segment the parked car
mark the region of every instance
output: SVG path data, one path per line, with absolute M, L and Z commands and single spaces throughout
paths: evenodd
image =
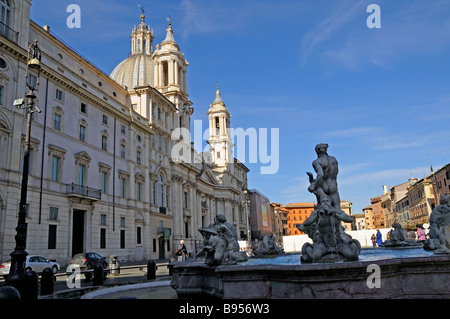
M 10 259 L 4 262 L 0 265 L 0 275 L 4 277 L 6 279 L 8 278 L 10 270 L 10 265 L 11 261 Z
M 58 263 L 50 261 L 42 256 L 30 255 L 26 257 L 25 271 L 34 271 L 41 275 L 44 269 L 48 268 L 52 268 L 53 273 L 58 273 L 56 272 L 60 269 L 60 265 Z M 0 275 L 6 279 L 9 275 L 11 263 L 11 259 L 10 259 L 0 265 Z
M 106 257 L 102 257 L 102 256 L 94 252 L 89 252 L 85 253 L 79 253 L 72 257 L 71 264 L 76 265 L 78 265 L 82 271 L 85 270 L 92 270 L 97 264 L 101 264 L 104 269 L 106 269 L 108 265 L 108 262 L 106 261 Z M 86 273 L 85 276 L 88 279 L 92 277 L 92 273 Z

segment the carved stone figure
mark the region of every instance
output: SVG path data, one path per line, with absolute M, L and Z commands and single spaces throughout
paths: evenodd
M 338 165 L 336 158 L 327 154 L 328 144 L 323 143 L 316 145 L 315 150 L 319 158 L 313 161 L 312 165 L 315 170 L 317 175 L 315 179 L 313 177 L 313 173 L 306 172 L 309 177 L 310 185 L 308 191 L 316 195 L 317 203 L 320 203 L 325 195 L 329 196 L 332 206 L 340 210 L 340 198 L 337 185 Z
M 424 250 L 433 250 L 437 254 L 450 254 L 450 196 L 445 194 L 440 201 L 440 205 L 436 206 L 433 210 L 430 216 L 430 230 L 428 234 L 429 238 L 424 242 Z
M 260 244 L 253 252 L 255 256 L 263 256 L 278 255 L 284 253 L 283 249 L 277 245 L 277 237 L 273 234 L 269 234 L 265 236 Z
M 318 206 L 311 214 L 303 224 L 297 224 L 296 227 L 307 234 L 313 240 L 313 244 L 309 243 L 305 243 L 302 248 L 302 262 L 324 262 L 344 260 L 357 260 L 361 249 L 360 243 L 349 235 L 345 233 L 341 222 L 351 223 L 353 219 L 340 209 L 340 198 L 337 185 L 338 163 L 335 158 L 327 154 L 328 144 L 318 144 L 315 149 L 318 157 L 312 164 L 317 174 L 315 180 L 313 174 L 308 172 L 310 183 L 308 190 L 316 195 Z
M 415 240 L 408 238 L 408 234 L 406 230 L 398 223 L 393 223 L 392 225 L 394 229 L 390 231 L 390 235 L 389 237 L 390 239 L 383 242 L 383 246 L 388 247 L 392 247 L 413 246 L 418 246 L 422 244 L 420 243 Z
M 204 238 L 202 250 L 196 255 L 198 255 L 202 252 L 206 252 L 205 263 L 210 266 L 216 266 L 222 264 L 234 264 L 238 262 L 247 260 L 247 256 L 245 252 L 239 250 L 239 244 L 237 240 L 237 235 L 236 230 L 233 225 L 228 222 L 223 214 L 218 214 L 215 219 L 215 222 L 207 227 L 200 228 L 199 231 Z

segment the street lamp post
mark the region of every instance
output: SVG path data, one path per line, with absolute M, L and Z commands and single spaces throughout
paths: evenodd
M 247 223 L 247 251 L 250 256 L 252 253 L 252 244 L 251 237 L 250 218 L 250 202 L 249 195 L 247 189 L 245 189 L 244 192 L 244 205 L 246 213 Z
M 28 254 L 26 251 L 27 226 L 26 222 L 27 208 L 26 202 L 27 202 L 28 177 L 29 171 L 30 147 L 32 113 L 41 111 L 35 104 L 36 95 L 33 92 L 38 89 L 39 83 L 39 77 L 41 68 L 40 64 L 41 54 L 37 44 L 37 40 L 29 46 L 28 53 L 26 75 L 26 81 L 29 91 L 26 95 L 26 105 L 22 106 L 23 102 L 14 105 L 26 110 L 27 121 L 23 161 L 23 167 L 20 202 L 19 205 L 18 220 L 15 239 L 16 243 L 15 250 L 10 254 L 11 258 L 11 266 L 7 284 L 16 288 L 24 298 L 29 293 L 29 289 L 26 289 L 25 266 L 26 258 Z M 36 83 L 32 83 L 28 80 L 30 69 L 37 71 L 37 78 Z

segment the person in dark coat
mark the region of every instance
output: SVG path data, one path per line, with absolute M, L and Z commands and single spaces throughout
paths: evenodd
M 180 240 L 180 243 L 175 253 L 176 256 L 181 257 L 181 260 L 185 260 L 188 254 L 186 246 L 184 244 L 184 240 Z
M 380 231 L 378 229 L 377 232 L 376 236 L 377 240 L 377 244 L 378 246 L 382 246 L 382 235 Z

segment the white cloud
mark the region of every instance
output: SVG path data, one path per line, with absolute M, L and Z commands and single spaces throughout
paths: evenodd
M 367 146 L 375 150 L 396 150 L 417 148 L 439 144 L 444 140 L 450 138 L 450 132 L 446 131 L 439 131 L 435 132 L 421 131 L 413 128 L 410 130 L 402 130 L 404 131 L 393 130 L 393 132 L 387 128 L 375 127 L 358 127 L 341 130 L 324 132 L 324 137 L 330 137 L 338 139 L 349 139 Z
M 268 21 L 265 25 L 269 28 L 281 21 L 285 22 L 291 19 L 301 19 L 303 15 L 307 14 L 307 8 L 310 4 L 309 1 L 287 0 L 280 1 L 264 0 L 241 0 L 231 3 L 231 1 L 209 0 L 181 0 L 181 9 L 183 17 L 183 29 L 182 33 L 183 37 L 187 37 L 193 34 L 200 34 L 226 32 L 241 33 L 246 36 L 248 32 L 247 26 L 251 27 L 255 24 L 258 25 L 262 22 Z
M 181 7 L 184 13 L 183 16 L 183 27 L 182 34 L 185 38 L 194 33 L 211 33 L 219 31 L 228 31 L 239 30 L 239 29 L 245 21 L 245 12 L 240 10 L 239 11 L 240 6 L 228 6 L 221 2 L 214 1 L 202 2 L 191 0 L 181 0 Z
M 373 184 L 374 183 L 381 185 L 385 184 L 389 186 L 394 186 L 402 183 L 408 181 L 409 178 L 422 178 L 427 175 L 430 171 L 430 167 L 414 167 L 412 168 L 390 169 L 386 170 L 367 172 L 362 173 L 358 174 L 351 174 L 347 175 L 341 174 L 341 178 L 338 180 L 340 186 L 356 185 L 354 187 L 361 187 L 361 185 Z
M 362 1 L 358 1 L 355 5 L 355 1 L 351 0 L 352 1 L 344 1 L 336 3 L 332 6 L 328 5 L 332 13 L 324 18 L 316 27 L 302 37 L 301 42 L 301 57 L 302 65 L 305 66 L 309 57 L 320 43 L 327 41 L 340 31 L 340 29 L 354 17 L 356 13 L 361 11 L 362 6 L 361 5 Z

